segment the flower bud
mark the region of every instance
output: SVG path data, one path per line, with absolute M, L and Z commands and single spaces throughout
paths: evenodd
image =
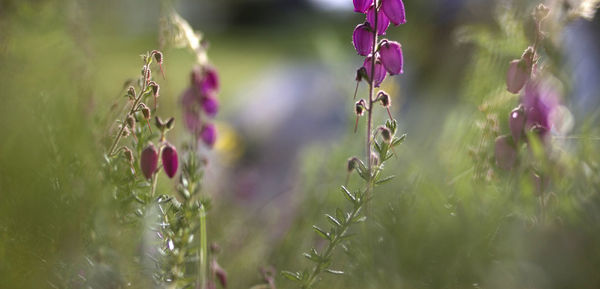
M 373 4 L 373 0 L 353 0 L 354 7 L 354 11 L 357 12 L 361 13 L 365 13 L 369 7 L 370 6 Z
M 517 152 L 511 140 L 511 136 L 507 135 L 503 135 L 496 138 L 495 143 L 495 158 L 497 166 L 503 169 L 508 170 L 512 169 L 515 166 L 517 158 Z
M 165 172 L 169 178 L 173 178 L 177 171 L 178 167 L 178 157 L 176 149 L 171 144 L 167 143 L 163 149 L 162 152 L 162 162 L 163 168 Z
M 151 53 L 151 54 L 156 60 L 158 64 L 162 64 L 163 60 L 163 56 L 161 52 L 157 50 L 153 50 Z
M 219 106 L 217 99 L 211 96 L 207 97 L 203 97 L 201 104 L 203 110 L 208 116 L 213 117 L 217 114 Z
M 509 125 L 511 132 L 512 138 L 516 145 L 518 143 L 523 132 L 524 127 L 525 123 L 525 116 L 524 109 L 522 105 L 520 105 L 514 109 L 510 112 L 509 119 Z
M 381 42 L 379 51 L 380 55 L 381 61 L 386 70 L 392 75 L 401 74 L 403 73 L 403 56 L 401 46 L 398 42 L 394 41 L 390 41 L 385 39 Z
M 212 148 L 216 140 L 217 135 L 216 134 L 216 129 L 214 125 L 209 123 L 204 125 L 203 126 L 200 133 L 200 137 L 203 142 L 208 146 Z
M 357 25 L 353 33 L 353 44 L 358 54 L 363 56 L 367 56 L 372 51 L 373 47 L 373 43 L 374 37 L 373 33 L 372 28 L 369 22 L 365 22 L 365 23 Z
M 347 170 L 348 172 L 352 172 L 358 165 L 359 159 L 356 157 L 351 157 L 353 158 L 348 159 L 347 164 Z
M 142 171 L 144 175 L 147 179 L 150 179 L 156 170 L 158 161 L 158 153 L 154 145 L 150 144 L 143 150 L 141 155 L 140 164 Z
M 378 55 L 377 56 L 375 62 L 375 67 L 374 78 L 373 83 L 375 87 L 379 87 L 381 83 L 382 83 L 386 76 L 386 71 Z M 365 60 L 363 64 L 363 66 L 366 70 L 368 79 L 370 80 L 373 75 L 372 70 L 371 72 L 372 64 L 372 56 L 368 56 Z
M 379 35 L 383 35 L 387 32 L 386 31 L 389 26 L 390 22 L 388 18 L 385 14 L 380 8 L 377 12 L 377 34 Z M 372 6 L 367 10 L 366 16 L 367 22 L 372 23 L 373 23 L 374 26 L 375 20 L 375 9 L 374 5 L 370 5 Z
M 381 8 L 389 20 L 396 26 L 402 24 L 406 23 L 405 8 L 402 0 L 382 0 Z
M 506 82 L 508 91 L 515 94 L 519 92 L 530 78 L 531 72 L 531 68 L 527 66 L 526 62 L 522 59 L 518 60 L 516 59 L 512 61 L 511 60 L 507 74 Z

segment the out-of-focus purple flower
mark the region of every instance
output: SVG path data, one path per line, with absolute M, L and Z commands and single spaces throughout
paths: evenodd
M 381 62 L 380 58 L 378 54 L 376 54 L 375 65 L 375 70 L 373 74 L 372 71 L 372 56 L 368 56 L 364 61 L 363 66 L 367 72 L 367 76 L 369 79 L 373 78 L 374 84 L 375 87 L 379 87 L 381 83 L 382 83 L 386 76 L 386 72 L 385 68 Z
M 216 92 L 219 88 L 219 79 L 218 74 L 215 68 L 209 66 L 202 69 L 197 67 L 193 69 L 191 76 L 192 84 L 196 89 L 199 94 L 204 97 Z
M 354 11 L 357 12 L 361 13 L 365 13 L 369 7 L 373 4 L 373 0 L 353 0 L 354 6 Z
M 365 22 L 356 26 L 353 33 L 353 44 L 356 50 L 359 55 L 366 56 L 370 53 L 373 48 L 373 44 L 374 36 L 371 26 L 369 22 Z
M 526 118 L 525 128 L 529 130 L 533 128 L 543 136 L 551 129 L 551 125 L 549 116 L 552 111 L 559 106 L 559 98 L 557 93 L 551 85 L 538 80 L 530 81 L 526 84 L 524 92 L 521 99 L 525 112 Z
M 172 145 L 167 143 L 163 149 L 162 152 L 162 162 L 163 168 L 168 177 L 171 178 L 176 174 L 178 167 L 178 155 L 176 149 Z
M 158 153 L 154 145 L 150 144 L 143 150 L 141 155 L 140 164 L 142 171 L 146 179 L 150 179 L 156 170 L 158 161 Z
M 531 72 L 531 67 L 527 67 L 526 61 L 517 59 L 512 61 L 511 60 L 507 74 L 506 82 L 508 91 L 515 94 L 519 92 L 530 78 Z
M 401 46 L 398 42 L 394 41 L 390 41 L 385 38 L 381 43 L 379 52 L 382 64 L 385 68 L 390 74 L 390 75 L 401 74 L 403 73 L 403 56 Z
M 497 166 L 503 169 L 508 170 L 512 169 L 516 163 L 517 157 L 517 152 L 511 140 L 511 136 L 507 135 L 503 135 L 496 138 L 495 143 L 495 158 Z
M 194 88 L 189 88 L 182 94 L 181 100 L 183 111 L 184 126 L 191 132 L 198 132 L 201 126 L 200 107 L 200 98 L 198 97 Z
M 402 0 L 382 0 L 381 8 L 385 14 L 394 25 L 398 25 L 406 23 L 405 8 Z
M 390 21 L 383 11 L 380 8 L 377 12 L 377 34 L 379 35 L 383 35 L 385 34 L 388 27 L 389 27 Z M 372 23 L 374 26 L 375 20 L 375 7 L 372 5 L 367 11 L 366 16 L 367 22 Z
M 213 123 L 209 123 L 204 125 L 203 126 L 200 133 L 200 137 L 201 139 L 207 146 L 212 147 L 216 141 L 217 135 L 216 128 Z
M 522 136 L 524 127 L 525 125 L 525 114 L 524 109 L 522 105 L 519 105 L 519 106 L 512 110 L 509 115 L 509 125 L 511 132 L 512 138 L 516 145 L 519 141 L 521 136 Z
M 216 98 L 212 96 L 210 96 L 202 98 L 201 103 L 202 101 L 202 108 L 203 110 L 208 116 L 213 117 L 217 114 L 219 106 L 219 104 Z

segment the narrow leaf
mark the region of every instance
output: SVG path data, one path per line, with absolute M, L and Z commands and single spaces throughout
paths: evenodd
M 342 271 L 330 269 L 326 269 L 325 271 L 332 274 L 341 275 L 345 273 Z
M 325 214 L 325 215 L 328 219 L 332 225 L 337 226 L 341 226 L 341 224 L 339 220 L 332 216 L 328 214 Z
M 375 182 L 375 184 L 379 185 L 390 181 L 395 178 L 395 175 L 392 175 L 385 177 Z
M 281 271 L 281 275 L 285 277 L 290 280 L 295 281 L 301 281 L 301 279 L 299 275 L 299 273 L 292 272 L 288 271 Z
M 329 234 L 324 231 L 315 225 L 313 225 L 313 228 L 317 234 L 318 234 L 322 237 L 327 240 L 331 240 Z

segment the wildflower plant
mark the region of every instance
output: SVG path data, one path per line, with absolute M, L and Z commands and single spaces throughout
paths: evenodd
M 401 0 L 354 0 L 354 11 L 365 15 L 365 22 L 356 26 L 352 36 L 353 45 L 359 55 L 365 57 L 363 64 L 356 72 L 356 88 L 354 99 L 359 85 L 363 81 L 368 84 L 368 99 L 360 99 L 353 105 L 356 116 L 355 132 L 361 117 L 366 117 L 365 156 L 364 161 L 357 157 L 350 158 L 347 163 L 348 179 L 355 171 L 364 182 L 360 188 L 353 189 L 342 186 L 341 191 L 348 204 L 347 209 L 337 208 L 334 214 L 325 214 L 326 219 L 331 225 L 327 230 L 315 225 L 313 229 L 326 243 L 325 247 L 320 251 L 314 248 L 302 255 L 313 263 L 311 267 L 298 272 L 282 271 L 282 275 L 291 280 L 298 282 L 301 288 L 312 288 L 318 280 L 321 273 L 326 272 L 333 274 L 343 274 L 344 272 L 332 267 L 332 257 L 335 249 L 340 246 L 348 250 L 348 240 L 352 235 L 350 231 L 352 225 L 365 221 L 367 217 L 364 212 L 364 208 L 372 197 L 374 187 L 391 180 L 394 176 L 383 176 L 384 163 L 395 155 L 394 148 L 403 142 L 406 135 L 397 136 L 397 123 L 390 112 L 391 100 L 390 95 L 382 90 L 377 90 L 388 74 L 395 75 L 403 73 L 403 55 L 400 43 L 386 39 L 379 40 L 378 36 L 385 35 L 391 21 L 395 26 L 406 23 L 404 4 Z M 378 105 L 387 110 L 389 118 L 383 125 L 376 126 L 372 123 L 375 110 Z

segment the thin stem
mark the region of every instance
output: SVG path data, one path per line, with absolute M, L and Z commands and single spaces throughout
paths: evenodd
M 200 264 L 199 265 L 199 272 L 198 288 L 205 289 L 208 283 L 207 276 L 208 271 L 207 252 L 206 216 L 206 213 L 204 204 L 201 204 L 199 209 L 200 213 L 200 247 L 198 252 L 198 256 Z
M 374 16 L 373 32 L 374 36 L 373 39 L 371 55 L 371 74 L 369 77 L 369 105 L 367 111 L 367 120 L 366 143 L 366 157 L 368 164 L 368 169 L 369 179 L 367 185 L 367 191 L 366 196 L 369 197 L 372 186 L 372 161 L 371 154 L 372 156 L 371 140 L 372 120 L 373 106 L 374 102 L 375 102 L 373 98 L 375 86 L 375 72 L 376 54 L 378 36 L 377 32 L 378 12 L 378 1 L 376 0 L 374 2 L 374 7 L 375 11 Z

